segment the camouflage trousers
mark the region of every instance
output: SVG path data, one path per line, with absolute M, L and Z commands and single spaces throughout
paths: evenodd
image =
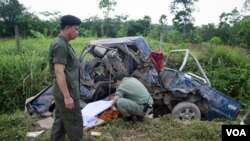
M 75 104 L 75 106 L 74 108 L 70 110 L 65 108 L 64 100 L 60 100 L 56 99 L 55 102 L 55 119 L 52 127 L 51 134 L 51 141 L 63 141 L 65 140 L 65 136 L 66 134 L 69 140 L 70 141 L 83 141 L 83 121 L 81 113 L 81 109 L 80 105 L 79 100 L 74 100 Z
M 123 116 L 128 117 L 132 115 L 132 114 L 134 115 L 143 116 L 145 115 L 144 111 L 143 113 L 144 105 L 141 105 L 132 100 L 124 98 L 119 98 L 116 104 L 117 104 L 117 107 L 119 111 Z

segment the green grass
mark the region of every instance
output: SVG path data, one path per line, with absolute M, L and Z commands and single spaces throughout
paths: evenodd
M 130 122 L 125 122 L 120 119 L 110 121 L 100 126 L 90 130 L 84 133 L 84 139 L 88 141 L 147 141 L 211 141 L 221 141 L 221 128 L 223 124 L 239 124 L 239 120 L 224 120 L 204 121 L 200 121 L 196 120 L 189 122 L 182 122 L 173 120 L 169 114 L 159 118 L 150 119 L 148 118 L 143 122 L 138 122 L 134 124 Z M 51 130 L 47 129 L 44 133 L 35 138 L 26 137 L 26 133 L 29 132 L 44 130 L 36 123 L 38 119 L 35 119 L 27 115 L 24 112 L 18 111 L 13 114 L 8 114 L 0 115 L 0 140 L 3 141 L 42 141 L 46 141 L 50 140 L 50 134 Z M 93 131 L 101 132 L 101 136 L 97 137 L 89 134 Z
M 3 141 L 21 141 L 26 137 L 26 133 L 30 127 L 31 129 L 33 124 L 33 123 L 31 118 L 26 115 L 23 112 L 19 111 L 18 111 L 13 114 L 10 115 L 4 114 L 0 116 L 0 140 Z

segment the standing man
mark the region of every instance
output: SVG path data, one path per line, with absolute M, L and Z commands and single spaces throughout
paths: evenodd
M 64 141 L 66 133 L 68 138 L 71 141 L 83 141 L 83 121 L 81 112 L 80 101 L 80 81 L 79 70 L 78 66 L 79 66 L 78 60 L 75 55 L 74 50 L 68 42 L 76 38 L 78 34 L 79 26 L 81 23 L 80 19 L 74 16 L 70 15 L 66 15 L 61 17 L 60 22 L 61 30 L 59 35 L 54 40 L 50 47 L 49 54 L 49 69 L 53 79 L 52 86 L 52 92 L 55 98 L 55 118 L 52 129 L 51 134 L 51 141 Z
M 119 112 L 123 115 L 123 119 L 126 121 L 131 121 L 131 120 L 135 121 L 137 120 L 142 121 L 145 115 L 152 111 L 153 99 L 152 97 L 146 88 L 140 81 L 135 78 L 131 77 L 124 77 L 124 75 L 118 75 L 114 77 L 114 81 L 117 88 L 115 95 L 113 99 L 113 103 L 112 108 L 113 110 L 117 108 Z

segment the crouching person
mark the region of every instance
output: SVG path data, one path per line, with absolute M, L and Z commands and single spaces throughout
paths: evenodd
M 122 115 L 123 116 L 123 120 L 128 121 L 142 121 L 144 120 L 144 116 L 149 113 L 152 112 L 153 108 L 152 107 L 153 103 L 153 99 L 152 97 L 146 88 L 140 81 L 135 78 L 131 77 L 125 77 L 125 75 L 118 75 L 114 77 L 114 82 L 116 86 L 116 91 L 113 100 L 112 110 L 117 108 L 118 110 Z

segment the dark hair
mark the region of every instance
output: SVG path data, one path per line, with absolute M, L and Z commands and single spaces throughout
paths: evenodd
M 62 25 L 61 23 L 60 28 L 62 30 L 68 25 Z
M 126 75 L 124 74 L 119 74 L 115 76 L 114 75 L 113 81 L 116 83 L 117 80 L 121 81 Z

